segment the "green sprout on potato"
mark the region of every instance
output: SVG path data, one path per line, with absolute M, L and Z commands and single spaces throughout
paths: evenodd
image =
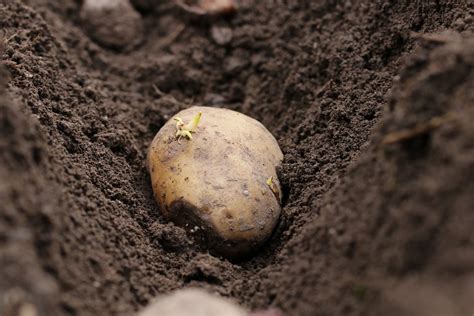
M 196 130 L 200 121 L 203 112 L 199 112 L 193 119 L 192 121 L 187 124 L 186 125 L 180 117 L 175 117 L 174 119 L 176 122 L 176 127 L 177 131 L 175 137 L 179 140 L 182 138 L 187 138 L 192 141 L 192 133 L 195 133 Z
M 278 199 L 279 197 L 279 193 L 276 184 L 274 183 L 273 176 L 269 176 L 271 177 L 267 178 L 266 183 Z

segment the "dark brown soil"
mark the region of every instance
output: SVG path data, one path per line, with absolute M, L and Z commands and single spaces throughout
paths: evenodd
M 470 315 L 474 309 L 474 124 L 474 5 L 468 1 L 242 1 L 238 14 L 230 17 L 207 19 L 193 17 L 163 0 L 147 11 L 147 1 L 140 1 L 147 38 L 132 51 L 118 52 L 100 47 L 86 36 L 80 24 L 79 1 L 0 0 L 0 25 L 3 36 L 3 67 L 0 79 L 0 314 L 10 316 L 32 303 L 41 315 L 131 315 L 157 295 L 182 287 L 200 286 L 234 298 L 251 309 L 275 306 L 292 315 Z M 280 178 L 285 188 L 283 218 L 268 244 L 245 261 L 234 263 L 211 255 L 193 243 L 183 230 L 165 222 L 158 212 L 145 167 L 146 150 L 155 133 L 172 114 L 192 104 L 229 107 L 261 120 L 275 135 L 286 155 Z

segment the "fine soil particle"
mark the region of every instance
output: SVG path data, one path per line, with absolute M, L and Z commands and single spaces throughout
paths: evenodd
M 142 17 L 145 37 L 132 51 L 120 52 L 103 48 L 86 35 L 80 15 L 80 1 L 0 0 L 2 67 L 0 77 L 0 314 L 10 316 L 33 308 L 41 315 L 131 315 L 159 294 L 190 286 L 203 287 L 232 298 L 253 310 L 275 305 L 289 315 L 466 315 L 472 312 L 474 272 L 474 182 L 474 66 L 473 3 L 460 1 L 240 1 L 238 13 L 227 17 L 191 17 L 168 1 L 133 1 Z M 184 230 L 166 222 L 158 212 L 146 168 L 146 151 L 154 135 L 172 114 L 191 105 L 219 106 L 237 110 L 261 121 L 276 136 L 286 157 L 279 176 L 284 188 L 282 218 L 269 243 L 245 261 L 233 262 L 211 255 L 193 243 Z

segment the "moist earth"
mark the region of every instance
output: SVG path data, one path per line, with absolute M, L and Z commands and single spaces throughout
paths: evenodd
M 89 38 L 80 17 L 80 1 L 0 0 L 0 15 L 2 64 L 0 86 L 0 312 L 8 316 L 35 309 L 39 315 L 129 315 L 141 309 L 157 295 L 185 287 L 202 287 L 231 298 L 254 310 L 274 306 L 290 315 L 469 315 L 473 312 L 474 280 L 474 124 L 474 65 L 473 4 L 469 1 L 241 1 L 237 14 L 223 17 L 194 16 L 168 1 L 133 1 L 143 19 L 144 37 L 138 45 L 123 51 L 101 46 Z M 146 169 L 146 151 L 156 132 L 174 113 L 192 105 L 218 106 L 233 109 L 260 120 L 278 139 L 285 156 L 279 177 L 284 189 L 281 220 L 269 242 L 246 259 L 234 262 L 209 254 L 181 229 L 168 222 L 159 214 Z

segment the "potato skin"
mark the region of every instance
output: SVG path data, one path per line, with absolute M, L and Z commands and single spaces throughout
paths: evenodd
M 247 254 L 263 243 L 271 234 L 279 219 L 281 190 L 275 169 L 282 163 L 283 155 L 275 139 L 261 123 L 247 116 L 231 110 L 209 107 L 192 107 L 178 113 L 173 117 L 180 117 L 185 122 L 190 122 L 198 113 L 202 112 L 201 121 L 192 140 L 185 139 L 177 140 L 175 122 L 172 118 L 162 127 L 153 140 L 148 153 L 148 165 L 155 197 L 164 216 L 197 237 L 211 252 L 231 258 L 238 258 Z M 273 190 L 266 182 L 269 177 L 273 177 Z

